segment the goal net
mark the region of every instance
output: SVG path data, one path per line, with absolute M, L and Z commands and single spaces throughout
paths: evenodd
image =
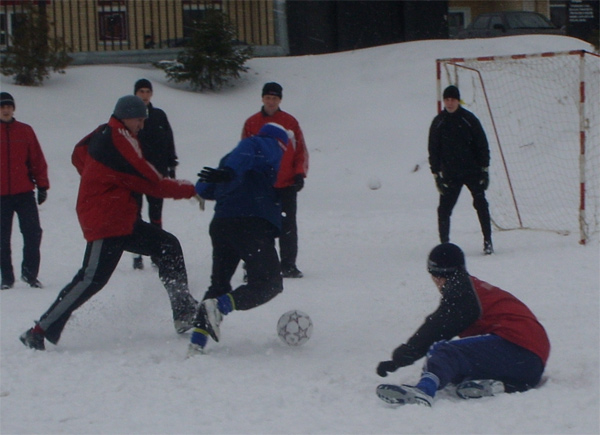
M 491 158 L 488 196 L 493 223 L 499 229 L 516 229 L 520 228 L 548 230 L 566 234 L 579 230 L 581 244 L 599 233 L 600 185 L 600 56 L 584 51 L 572 51 L 540 54 L 448 59 L 437 59 L 438 109 L 442 109 L 442 91 L 449 83 L 459 87 L 463 106 L 479 118 L 486 132 L 490 147 Z

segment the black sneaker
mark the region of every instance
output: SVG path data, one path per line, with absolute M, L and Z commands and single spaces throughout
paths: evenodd
M 44 337 L 43 333 L 35 332 L 33 327 L 29 329 L 19 337 L 21 342 L 27 347 L 37 350 L 45 350 Z
M 15 283 L 2 282 L 1 285 L 1 290 L 5 290 L 13 288 L 14 284 Z
M 491 240 L 488 240 L 484 241 L 484 249 L 483 251 L 484 255 L 490 255 L 494 253 L 494 251 L 493 246 Z
M 298 270 L 296 266 L 292 266 L 287 268 L 282 269 L 282 277 L 287 278 L 301 278 L 303 277 L 303 273 L 299 270 Z
M 43 286 L 41 282 L 36 278 L 28 278 L 24 276 L 22 276 L 21 279 L 28 284 L 32 288 L 43 288 Z
M 144 268 L 143 260 L 142 256 L 138 256 L 133 258 L 133 269 L 138 270 L 143 270 Z

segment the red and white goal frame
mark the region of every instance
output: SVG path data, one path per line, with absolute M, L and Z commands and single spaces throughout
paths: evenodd
M 496 229 L 541 229 L 566 234 L 578 229 L 580 243 L 585 244 L 600 231 L 600 56 L 583 50 L 469 58 L 436 59 L 437 100 L 438 112 L 443 109 L 442 90 L 451 83 L 458 86 L 461 92 L 461 104 L 480 119 L 488 137 L 491 155 L 489 199 L 492 218 Z

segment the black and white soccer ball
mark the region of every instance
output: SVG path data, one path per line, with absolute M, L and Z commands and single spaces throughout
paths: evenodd
M 298 346 L 307 342 L 312 335 L 313 325 L 311 318 L 305 313 L 299 310 L 291 310 L 281 316 L 277 324 L 277 331 L 278 335 L 283 342 L 290 346 Z

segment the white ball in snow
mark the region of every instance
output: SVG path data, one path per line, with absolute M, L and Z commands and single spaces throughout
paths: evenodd
M 369 189 L 373 190 L 377 190 L 381 188 L 381 180 L 377 177 L 371 177 L 368 182 L 368 185 Z
M 277 331 L 278 335 L 283 342 L 290 346 L 298 346 L 303 344 L 308 341 L 312 334 L 313 326 L 311 318 L 305 313 L 299 310 L 291 310 L 281 316 L 277 324 Z

